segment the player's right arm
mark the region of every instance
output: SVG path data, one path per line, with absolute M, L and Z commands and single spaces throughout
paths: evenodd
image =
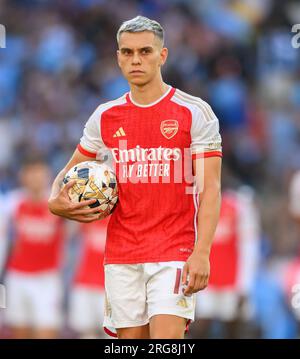
M 69 189 L 75 184 L 75 180 L 68 182 L 63 188 L 63 180 L 66 173 L 74 166 L 79 163 L 95 159 L 82 154 L 77 148 L 67 164 L 59 173 L 55 179 L 53 183 L 50 196 L 48 202 L 48 206 L 50 211 L 54 214 L 68 219 L 86 223 L 91 222 L 99 218 L 98 214 L 99 210 L 97 207 L 93 208 L 86 208 L 87 206 L 96 202 L 96 200 L 94 199 L 82 201 L 79 203 L 73 203 L 70 199 L 68 193 Z
M 85 125 L 83 132 L 83 135 L 78 146 L 70 160 L 67 164 L 57 176 L 54 181 L 50 197 L 48 201 L 50 211 L 54 214 L 73 220 L 81 222 L 91 222 L 100 218 L 97 212 L 99 212 L 98 206 L 92 209 L 85 207 L 96 202 L 95 199 L 83 201 L 79 203 L 73 203 L 68 196 L 69 189 L 74 185 L 75 181 L 70 181 L 63 187 L 62 187 L 64 175 L 74 166 L 79 163 L 86 161 L 95 160 L 99 154 L 98 159 L 102 158 L 101 150 L 106 148 L 102 140 L 100 126 L 101 114 L 103 110 L 103 106 L 101 104 L 92 114 Z

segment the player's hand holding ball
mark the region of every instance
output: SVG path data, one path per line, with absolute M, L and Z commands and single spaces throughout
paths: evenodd
M 69 219 L 87 223 L 92 222 L 96 220 L 105 218 L 112 213 L 118 200 L 118 190 L 116 178 L 114 171 L 106 165 L 95 161 L 87 161 L 78 164 L 71 168 L 66 174 L 63 181 L 63 186 L 60 192 L 56 197 L 49 200 L 49 207 L 52 213 L 62 216 Z

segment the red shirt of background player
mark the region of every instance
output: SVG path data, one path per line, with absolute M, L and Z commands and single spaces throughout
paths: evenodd
M 95 289 L 104 290 L 104 269 L 103 265 L 106 235 L 107 227 L 110 217 L 108 217 L 100 221 L 96 221 L 88 224 L 81 224 L 80 228 L 81 240 L 81 247 L 80 254 L 75 276 L 74 285 L 87 287 Z
M 12 253 L 9 259 L 8 265 L 8 269 L 25 273 L 35 273 L 45 271 L 55 271 L 59 269 L 61 261 L 62 247 L 62 243 L 64 234 L 63 227 L 63 223 L 62 219 L 51 214 L 48 209 L 48 204 L 46 199 L 42 201 L 36 202 L 29 199 L 24 196 L 19 200 L 14 209 L 12 214 L 13 232 L 13 246 Z

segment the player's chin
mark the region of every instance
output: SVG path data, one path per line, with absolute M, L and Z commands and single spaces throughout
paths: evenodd
M 145 85 L 149 82 L 147 78 L 143 76 L 139 77 L 131 77 L 131 75 L 128 79 L 128 82 L 134 85 L 138 85 L 140 86 Z

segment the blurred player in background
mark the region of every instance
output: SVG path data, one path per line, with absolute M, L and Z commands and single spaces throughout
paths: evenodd
M 300 256 L 298 253 L 298 257 L 294 258 L 288 265 L 284 273 L 284 288 L 286 296 L 288 308 L 290 309 L 298 323 L 300 329 Z M 297 331 L 300 333 L 300 330 Z
M 300 334 L 300 246 L 298 246 L 299 250 L 295 257 L 290 261 L 285 271 L 284 276 L 284 287 L 289 308 L 290 308 L 298 322 L 299 330 Z M 289 198 L 289 211 L 296 225 L 296 229 L 300 234 L 300 171 L 297 171 L 293 176 L 290 183 Z
M 21 168 L 20 173 L 21 188 L 13 192 L 7 199 L 9 210 L 9 218 L 11 226 L 11 235 L 6 232 L 6 260 L 2 254 L 2 261 L 6 261 L 5 285 L 7 292 L 7 307 L 5 311 L 5 320 L 11 331 L 13 338 L 56 338 L 62 323 L 62 288 L 59 271 L 60 267 L 64 229 L 62 219 L 52 215 L 48 209 L 47 199 L 49 194 L 49 186 L 51 175 L 48 165 L 39 157 L 26 158 Z
M 6 197 L 0 192 L 0 285 L 3 285 L 4 279 L 4 270 L 6 259 L 6 254 L 8 242 L 7 239 L 8 230 L 9 226 L 9 222 Z M 4 329 L 4 316 L 5 310 L 2 306 L 6 304 L 1 302 L 3 299 L 6 300 L 6 293 L 1 292 L 1 287 L 0 289 L 0 338 L 5 337 L 5 332 L 1 329 Z
M 69 313 L 69 327 L 76 332 L 80 338 L 105 338 L 102 326 L 104 311 L 105 296 L 104 293 L 104 268 L 103 264 L 107 225 L 109 220 L 109 216 L 108 218 L 88 224 L 81 224 L 79 233 L 80 239 L 80 251 L 72 289 L 70 294 Z
M 238 330 L 238 321 L 244 319 L 243 316 L 248 314 L 241 311 L 247 308 L 247 303 L 253 284 L 258 265 L 259 253 L 259 245 L 260 227 L 258 213 L 257 209 L 254 203 L 253 191 L 248 187 L 241 187 L 237 190 L 226 188 L 225 179 L 226 174 L 224 169 L 223 178 L 223 184 L 222 201 L 220 217 L 212 247 L 211 258 L 211 274 L 208 287 L 203 291 L 197 294 L 196 318 L 200 319 L 195 324 L 193 328 L 196 337 L 207 337 L 213 320 L 221 321 L 223 328 L 223 336 L 229 338 L 238 338 L 240 334 Z

